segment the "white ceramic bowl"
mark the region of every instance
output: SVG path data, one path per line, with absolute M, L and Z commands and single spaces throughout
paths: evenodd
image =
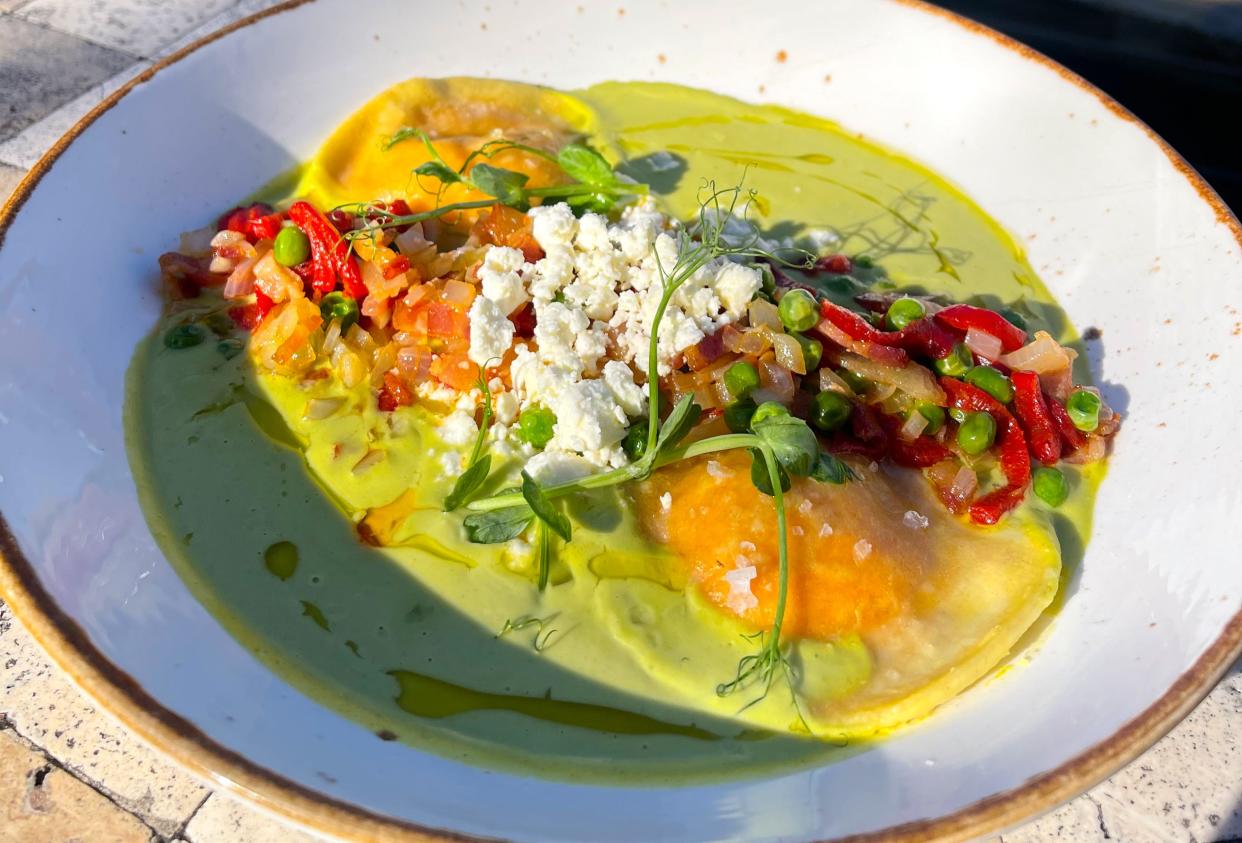
M 761 4 L 625 0 L 623 8 L 513 0 L 412 4 L 393 0 L 323 0 L 266 15 L 161 63 L 92 112 L 38 164 L 0 215 L 0 540 L 3 595 L 54 657 L 101 703 L 183 764 L 323 830 L 354 836 L 414 836 L 419 828 L 526 839 L 806 839 L 876 832 L 890 837 L 976 834 L 1017 821 L 1089 787 L 1158 738 L 1205 693 L 1242 645 L 1242 460 L 1236 413 L 1242 405 L 1242 318 L 1232 305 L 1242 284 L 1238 222 L 1183 160 L 1118 105 L 1050 61 L 987 30 L 926 7 L 895 2 L 768 0 Z M 486 772 L 385 742 L 290 688 L 240 647 L 196 601 L 159 553 L 139 511 L 121 432 L 122 380 L 134 345 L 157 318 L 154 258 L 189 230 L 309 153 L 338 121 L 377 90 L 408 76 L 492 75 L 571 88 L 606 79 L 665 79 L 818 113 L 915 156 L 960 185 L 1017 236 L 1077 324 L 1101 329 L 1091 362 L 1110 399 L 1128 415 L 1098 502 L 1095 533 L 1076 589 L 1029 666 L 971 690 L 927 721 L 847 761 L 781 778 L 675 789 L 587 787 Z

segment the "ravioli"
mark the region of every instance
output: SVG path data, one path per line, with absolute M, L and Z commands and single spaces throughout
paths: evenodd
M 946 513 L 920 475 L 903 469 L 854 464 L 861 480 L 837 487 L 799 479 L 785 497 L 789 520 L 790 578 L 785 634 L 796 646 L 802 713 L 814 734 L 844 739 L 872 735 L 922 716 L 973 683 L 1000 662 L 1056 596 L 1062 566 L 1058 541 L 1048 524 L 1018 515 L 993 528 L 975 527 Z M 614 628 L 665 683 L 682 684 L 691 675 L 730 676 L 738 660 L 754 647 L 742 637 L 771 627 L 778 587 L 774 503 L 751 484 L 747 456 L 728 453 L 680 464 L 657 473 L 635 495 L 645 530 L 668 545 L 695 593 L 684 612 L 654 591 L 645 596 L 661 619 L 655 634 L 647 612 L 614 598 L 607 602 Z M 757 569 L 751 585 L 758 605 L 742 611 L 729 607 L 725 573 L 741 562 Z M 772 727 L 791 712 L 770 705 L 756 718 Z M 739 646 L 715 647 L 704 641 L 703 628 Z M 698 662 L 694 671 L 684 669 L 687 658 Z

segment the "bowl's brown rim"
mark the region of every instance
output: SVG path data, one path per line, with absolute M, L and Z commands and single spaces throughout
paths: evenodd
M 384 816 L 302 786 L 221 745 L 179 715 L 163 707 L 141 685 L 102 655 L 82 628 L 58 606 L 42 584 L 0 512 L 0 595 L 45 651 L 99 705 L 157 749 L 202 778 L 240 794 L 268 810 L 326 833 L 354 840 L 470 840 L 477 839 Z M 1207 650 L 1160 698 L 1107 739 L 1057 767 L 1032 778 L 1015 788 L 989 797 L 944 816 L 914 821 L 837 841 L 965 840 L 1009 826 L 1080 794 L 1132 760 L 1175 726 L 1211 689 L 1242 651 L 1242 609 L 1238 610 Z M 1078 75 L 1031 48 L 974 21 L 919 0 L 893 0 L 925 13 L 936 15 L 1049 68 L 1093 96 L 1118 117 L 1141 128 L 1156 143 L 1242 246 L 1242 225 L 1217 194 L 1192 167 L 1155 132 L 1117 102 Z M 200 48 L 232 32 L 309 1 L 291 0 L 237 21 L 159 60 L 102 101 L 62 136 L 30 170 L 0 210 L 0 246 L 13 219 L 43 176 L 78 136 L 136 86 Z

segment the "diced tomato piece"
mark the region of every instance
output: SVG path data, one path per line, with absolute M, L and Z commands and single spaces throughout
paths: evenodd
M 475 385 L 478 375 L 478 369 L 465 353 L 449 353 L 440 355 L 431 363 L 431 375 L 448 386 L 459 391 L 467 391 Z
M 520 307 L 510 318 L 515 327 L 515 332 L 516 336 L 526 338 L 532 337 L 536 323 L 536 318 L 534 308 L 529 302 Z
M 430 336 L 445 337 L 465 337 L 468 332 L 468 317 L 462 310 L 440 302 L 433 302 L 427 307 L 428 320 L 427 331 Z
M 480 217 L 472 229 L 472 233 L 484 242 L 515 248 L 521 251 L 527 261 L 533 262 L 542 258 L 545 254 L 532 234 L 532 224 L 529 216 L 513 208 L 498 204 L 485 216 Z
M 391 372 L 386 372 L 383 379 L 384 385 L 378 396 L 378 404 L 380 411 L 391 412 L 402 406 L 412 405 L 414 398 L 413 394 L 403 382 Z

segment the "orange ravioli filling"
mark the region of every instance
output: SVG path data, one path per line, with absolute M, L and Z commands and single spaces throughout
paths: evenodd
M 636 493 L 644 527 L 667 545 L 686 566 L 689 578 L 711 604 L 756 630 L 772 628 L 779 594 L 779 566 L 776 513 L 773 499 L 760 493 L 750 481 L 749 457 L 738 451 L 688 461 L 660 471 Z M 847 633 L 863 633 L 890 621 L 907 607 L 912 597 L 911 571 L 895 559 L 894 547 L 872 534 L 867 504 L 849 506 L 846 495 L 833 495 L 833 488 L 799 479 L 785 496 L 788 530 L 789 586 L 783 630 L 784 637 L 828 640 Z M 756 573 L 750 584 L 755 604 L 742 610 L 726 573 L 751 565 Z

